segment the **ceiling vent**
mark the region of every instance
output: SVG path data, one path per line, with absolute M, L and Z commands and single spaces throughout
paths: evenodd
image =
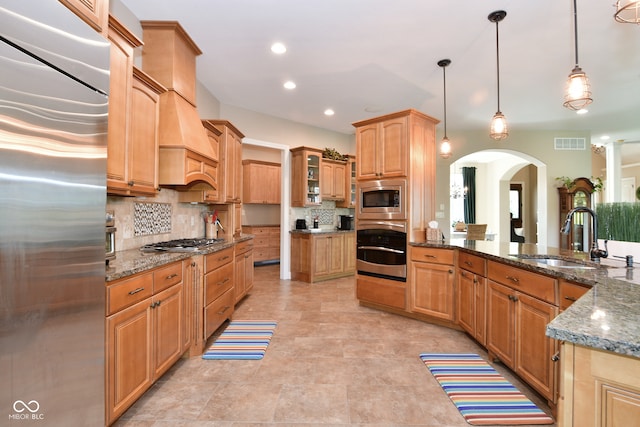
M 554 150 L 563 150 L 582 151 L 586 150 L 586 138 L 569 138 L 556 137 L 554 140 Z

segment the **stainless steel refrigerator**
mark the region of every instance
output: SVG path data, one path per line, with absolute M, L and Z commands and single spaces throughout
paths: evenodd
M 106 146 L 109 75 L 109 43 L 56 0 L 0 0 L 0 413 L 0 426 L 104 426 L 105 352 L 105 254 Z

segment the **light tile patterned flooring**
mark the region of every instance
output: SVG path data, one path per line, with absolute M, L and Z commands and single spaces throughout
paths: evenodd
M 181 360 L 166 374 L 116 422 L 115 427 L 157 427 L 161 426 L 228 427 L 361 426 L 371 427 L 390 426 L 463 427 L 468 426 L 419 358 L 420 352 L 475 352 L 486 358 L 486 353 L 464 333 L 360 306 L 355 298 L 355 281 L 353 277 L 311 284 L 294 281 L 281 281 L 278 277 L 279 265 L 256 267 L 254 289 L 237 307 L 234 319 L 261 320 L 278 320 L 278 325 L 264 359 L 256 361 L 204 360 L 198 357 Z M 493 366 L 548 413 L 546 404 L 499 363 Z

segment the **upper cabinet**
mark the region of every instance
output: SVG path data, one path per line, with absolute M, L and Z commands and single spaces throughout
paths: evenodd
M 352 208 L 356 208 L 356 159 L 354 155 L 349 155 L 346 167 L 345 188 L 345 195 L 344 200 L 336 201 L 336 207 Z
M 207 120 L 208 123 L 216 128 L 221 133 L 219 143 L 221 162 L 221 176 L 224 178 L 221 186 L 221 202 L 226 203 L 242 203 L 242 140 L 245 136 L 235 126 L 228 121 L 224 120 Z
M 243 195 L 242 199 L 245 204 L 281 204 L 281 165 L 276 163 L 267 162 L 256 160 L 242 160 L 243 170 Z
M 98 32 L 106 36 L 109 16 L 109 4 L 108 0 L 58 0 L 64 5 L 72 11 L 84 21 Z
M 322 151 L 317 149 L 306 147 L 298 147 L 291 150 L 292 177 L 291 180 L 291 206 L 295 207 L 316 206 L 321 204 L 320 186 L 321 171 Z
M 321 180 L 320 184 L 321 194 L 321 198 L 324 200 L 337 200 L 344 201 L 346 189 L 346 162 L 336 160 L 322 159 L 321 164 L 321 170 L 320 174 Z
M 109 126 L 107 152 L 107 193 L 128 196 L 152 196 L 157 193 L 158 183 L 158 142 L 159 96 L 167 90 L 156 81 L 139 69 L 133 66 L 134 49 L 142 44 L 141 42 L 112 16 L 109 19 L 109 31 L 108 36 L 111 43 L 111 68 L 109 110 Z
M 406 177 L 408 173 L 408 117 L 406 116 L 375 119 L 353 124 L 356 128 L 357 161 L 357 179 L 376 179 L 394 177 Z

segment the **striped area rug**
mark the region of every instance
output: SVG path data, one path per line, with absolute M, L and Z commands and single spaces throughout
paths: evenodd
M 419 356 L 468 423 L 472 425 L 532 425 L 553 424 L 554 420 L 541 410 L 477 354 L 438 354 L 424 353 Z
M 230 322 L 226 328 L 202 356 L 203 359 L 250 360 L 257 360 L 263 358 L 277 324 L 277 321 L 239 320 L 235 320 Z

